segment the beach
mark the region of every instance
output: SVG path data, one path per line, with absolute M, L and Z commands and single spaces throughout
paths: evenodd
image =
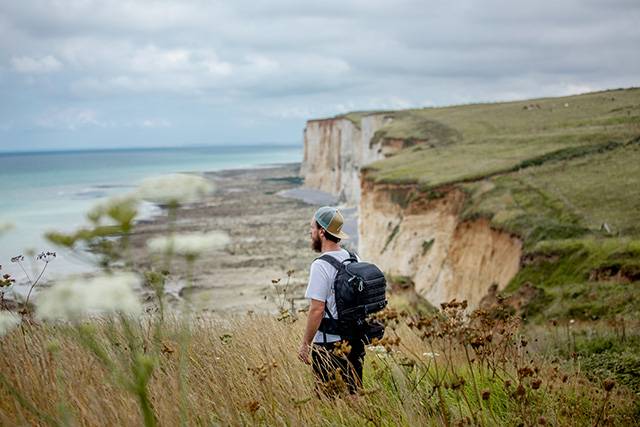
M 255 168 L 208 172 L 203 175 L 215 185 L 216 191 L 202 203 L 180 208 L 175 226 L 176 233 L 225 231 L 232 240 L 226 250 L 197 260 L 191 273 L 184 261 L 174 260 L 166 287 L 167 299 L 170 305 L 177 307 L 185 300 L 194 311 L 218 313 L 276 312 L 283 296 L 276 297 L 275 286 L 283 287 L 289 281 L 286 300 L 293 298 L 296 309 L 307 305 L 303 298 L 310 264 L 317 255 L 311 250 L 309 235 L 309 221 L 318 206 L 337 203 L 335 198 L 326 193 L 301 187 L 302 181 L 298 174 L 299 164 L 295 163 Z M 134 270 L 150 270 L 154 264 L 147 251 L 146 242 L 154 236 L 166 234 L 169 225 L 166 212 L 136 226 L 131 240 L 135 262 Z M 356 237 L 355 215 L 351 214 L 346 228 Z M 145 298 L 149 304 L 153 302 L 152 291 L 148 291 Z
M 300 169 L 298 148 L 273 146 L 252 151 L 214 147 L 183 150 L 138 150 L 88 153 L 82 152 L 6 155 L 0 159 L 7 164 L 12 162 L 20 167 L 5 168 L 6 179 L 14 179 L 17 185 L 3 189 L 3 197 L 11 202 L 7 217 L 17 225 L 3 236 L 2 272 L 10 273 L 17 281 L 5 295 L 8 300 L 25 297 L 29 290 L 27 275 L 9 258 L 21 253 L 25 254 L 24 267 L 35 278 L 44 264 L 21 247 L 33 246 L 35 253 L 45 250 L 57 251 L 57 257 L 51 260 L 33 295 L 36 300 L 40 289 L 78 277 L 92 277 L 99 271 L 96 262 L 86 263 L 88 251 L 80 256 L 50 243 L 41 235 L 48 230 L 70 232 L 89 225 L 84 216 L 93 205 L 130 193 L 144 177 L 180 172 L 202 176 L 213 184 L 214 191 L 201 202 L 180 206 L 173 227 L 175 234 L 221 231 L 230 236 L 230 243 L 224 250 L 201 256 L 190 269 L 183 259 L 173 258 L 165 288 L 168 307 L 184 309 L 183 302 L 193 311 L 219 313 L 276 312 L 284 306 L 298 308 L 306 306 L 304 294 L 310 264 L 317 255 L 311 250 L 309 234 L 310 219 L 318 206 L 339 204 L 335 195 L 304 187 Z M 127 268 L 140 273 L 163 270 L 164 266 L 148 252 L 147 242 L 155 237 L 168 235 L 170 226 L 167 209 L 144 201 L 139 207 L 130 242 L 133 265 Z M 357 248 L 357 209 L 344 207 L 344 230 L 352 237 L 342 243 L 352 249 Z M 156 299 L 151 287 L 143 287 L 142 295 L 148 310 L 155 309 Z M 32 173 L 40 162 L 49 166 Z

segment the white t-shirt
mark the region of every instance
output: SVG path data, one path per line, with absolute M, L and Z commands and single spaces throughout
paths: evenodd
M 305 298 L 326 302 L 326 306 L 334 319 L 338 319 L 337 307 L 335 297 L 334 281 L 338 271 L 330 264 L 323 260 L 314 260 L 310 267 L 309 282 L 305 294 Z M 323 255 L 327 254 L 335 258 L 339 261 L 343 261 L 349 257 L 348 251 L 344 249 L 336 251 L 328 251 L 321 254 Z M 313 342 L 316 343 L 324 343 L 324 332 L 318 331 L 315 336 Z M 341 339 L 340 335 L 326 334 L 326 342 L 335 342 Z M 325 311 L 324 317 L 329 317 Z

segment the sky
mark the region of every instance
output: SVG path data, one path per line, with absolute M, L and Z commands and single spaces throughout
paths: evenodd
M 312 2 L 297 0 L 0 0 L 0 151 L 16 151 L 264 143 L 301 144 L 306 120 L 357 110 L 396 109 L 574 94 L 610 88 L 640 86 L 640 0 L 540 0 L 536 1 L 460 0 L 449 2 L 425 0 L 327 0 Z

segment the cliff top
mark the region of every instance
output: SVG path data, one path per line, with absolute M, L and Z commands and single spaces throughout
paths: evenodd
M 421 144 L 402 151 L 396 155 L 368 166 L 368 177 L 377 181 L 396 183 L 418 183 L 430 187 L 436 187 L 444 184 L 476 179 L 519 168 L 526 161 L 557 153 L 565 149 L 611 142 L 624 142 L 640 135 L 640 89 L 631 89 L 600 92 L 574 96 L 489 104 L 478 104 L 415 110 L 406 110 L 386 113 L 394 119 L 377 132 L 373 140 L 386 139 L 413 140 Z
M 503 103 L 398 111 L 390 124 L 382 128 L 374 138 L 414 140 L 416 144 L 386 159 L 374 163 L 366 167 L 366 178 L 377 182 L 406 184 L 415 183 L 419 191 L 436 194 L 439 187 L 459 184 L 469 195 L 465 215 L 491 218 L 493 226 L 518 234 L 529 244 L 548 238 L 572 238 L 603 227 L 614 232 L 640 234 L 640 104 L 640 88 L 600 92 L 575 96 Z

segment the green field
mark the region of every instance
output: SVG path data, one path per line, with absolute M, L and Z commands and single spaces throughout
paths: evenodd
M 568 149 L 605 144 L 612 142 L 623 143 L 640 136 L 640 89 L 625 89 L 559 98 L 551 98 L 504 103 L 482 104 L 392 112 L 385 114 L 395 119 L 377 132 L 373 139 L 400 139 L 417 141 L 421 143 L 392 157 L 369 165 L 369 176 L 377 181 L 405 183 L 414 182 L 427 187 L 435 187 L 450 183 L 481 178 L 528 166 L 528 160 L 548 160 Z M 351 120 L 355 120 L 363 113 L 358 113 Z

